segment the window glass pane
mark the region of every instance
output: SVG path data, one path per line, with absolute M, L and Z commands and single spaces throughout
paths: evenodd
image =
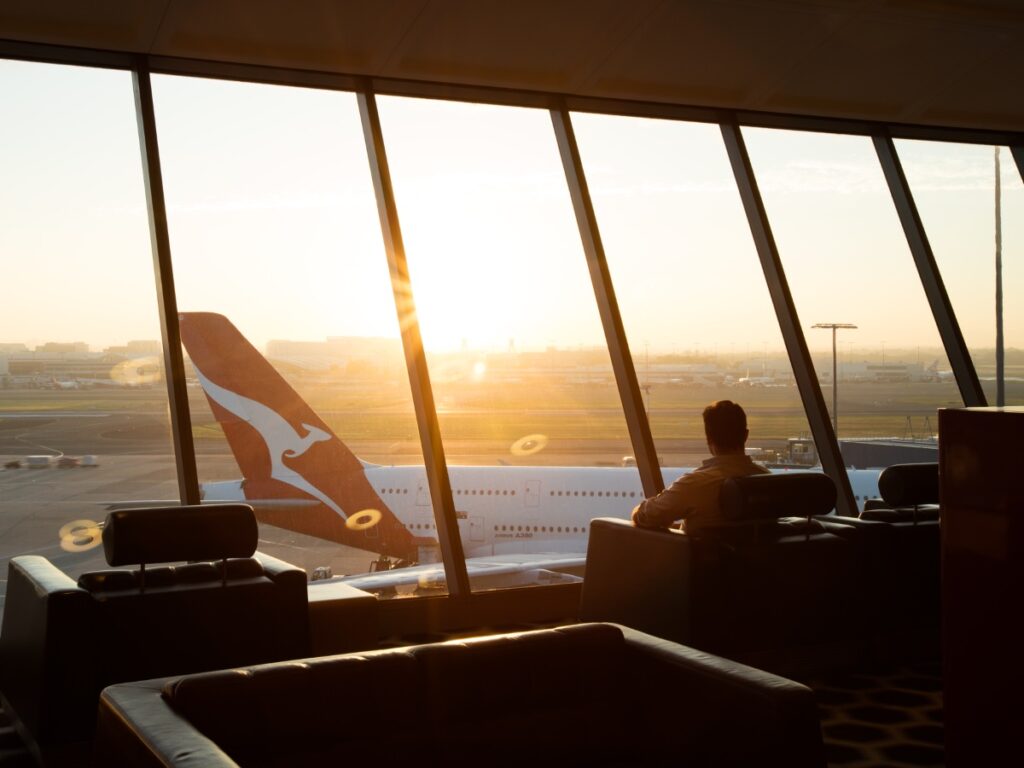
M 701 415 L 704 406 L 718 399 L 736 400 L 747 411 L 750 436 L 747 452 L 766 465 L 816 465 L 817 456 L 779 328 L 718 126 L 578 113 L 573 120 L 615 287 L 666 481 L 670 481 L 708 456 Z
M 831 408 L 835 393 L 832 380 L 832 331 L 815 324 L 850 323 L 857 328 L 837 330 L 838 434 L 846 463 L 861 467 L 876 467 L 904 461 L 937 461 L 937 407 L 962 405 L 956 386 L 948 377 L 949 365 L 876 154 L 869 138 L 762 129 L 743 129 L 744 134 L 791 289 L 825 397 Z
M 379 103 L 418 313 L 428 357 L 456 507 L 462 517 L 463 543 L 468 557 L 514 554 L 573 554 L 576 558 L 551 558 L 551 567 L 581 569 L 590 518 L 603 515 L 626 516 L 640 498 L 639 473 L 621 465 L 631 448 L 551 123 L 547 111 L 399 98 L 380 98 Z M 472 578 L 477 588 L 554 580 L 534 562 L 532 576 L 521 571 L 499 579 Z
M 153 79 L 183 340 L 190 367 L 190 402 L 199 474 L 206 500 L 245 498 L 255 506 L 260 523 L 261 550 L 303 567 L 314 581 L 439 560 L 435 529 L 355 96 L 345 93 L 165 76 Z M 393 572 L 353 583 L 388 596 L 414 594 L 421 585 L 417 574 Z M 423 588 L 443 579 L 423 577 Z
M 995 181 L 996 147 L 919 141 L 897 141 L 897 149 L 945 285 L 989 403 L 996 405 L 996 335 L 995 302 L 996 202 Z M 1024 404 L 1024 273 L 1024 185 L 1008 148 L 999 149 L 1001 241 L 1005 364 L 1005 403 L 1012 405 Z
M 0 130 L 0 261 L 3 265 L 3 298 L 0 304 L 0 509 L 3 522 L 0 598 L 5 590 L 8 558 L 20 554 L 42 555 L 72 577 L 105 567 L 98 526 L 112 502 L 178 498 L 175 465 L 171 447 L 150 237 L 143 186 L 131 76 L 125 72 L 0 61 L 0 100 L 4 104 Z

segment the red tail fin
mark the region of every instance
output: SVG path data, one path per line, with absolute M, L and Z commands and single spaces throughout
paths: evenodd
M 243 486 L 247 500 L 313 498 L 321 504 L 311 508 L 257 508 L 257 516 L 266 523 L 388 555 L 411 559 L 416 555 L 412 536 L 380 498 L 366 478 L 362 463 L 226 317 L 212 313 L 182 313 L 179 317 L 182 340 L 214 414 L 223 429 L 245 479 Z

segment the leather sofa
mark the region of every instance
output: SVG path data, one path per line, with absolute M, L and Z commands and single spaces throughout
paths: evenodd
M 628 521 L 598 518 L 592 521 L 580 607 L 580 620 L 617 622 L 662 637 L 783 674 L 800 676 L 857 660 L 865 647 L 861 575 L 865 567 L 863 547 L 844 525 L 813 519 L 835 507 L 835 486 L 825 474 L 808 472 L 751 476 L 726 480 L 721 489 L 721 515 L 715 522 L 690 531 L 638 528 Z
M 252 507 L 240 504 L 118 510 L 108 515 L 103 528 L 104 553 L 109 566 L 140 564 L 138 568 L 105 570 L 83 574 L 77 583 L 42 557 L 19 556 L 10 560 L 3 625 L 0 634 L 0 689 L 5 707 L 38 760 L 60 762 L 63 752 L 73 753 L 93 732 L 98 698 L 102 688 L 113 683 L 309 655 L 307 580 L 302 570 L 256 552 L 257 528 Z M 150 563 L 200 561 L 153 568 Z
M 862 541 L 871 564 L 864 584 L 866 592 L 872 596 L 873 613 L 870 620 L 875 651 L 885 659 L 897 659 L 910 655 L 917 659 L 938 657 L 941 596 L 939 476 L 937 463 L 894 464 L 880 472 L 878 483 L 881 499 L 869 501 L 857 519 L 829 516 L 829 521 L 851 527 Z
M 813 693 L 797 683 L 615 625 L 589 624 L 281 663 L 112 686 L 102 693 L 94 763 L 112 768 L 157 766 L 256 767 L 387 764 L 434 765 L 543 765 L 825 766 L 823 747 Z

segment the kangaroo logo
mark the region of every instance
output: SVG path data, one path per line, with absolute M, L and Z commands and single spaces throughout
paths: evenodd
M 306 435 L 300 435 L 287 420 L 268 406 L 219 386 L 210 380 L 196 367 L 196 373 L 204 390 L 213 401 L 253 427 L 260 435 L 267 447 L 271 462 L 271 477 L 314 497 L 346 519 L 347 515 L 333 500 L 303 476 L 284 464 L 283 458 L 295 458 L 304 454 L 313 444 L 330 440 L 332 435 L 316 427 L 303 423 Z

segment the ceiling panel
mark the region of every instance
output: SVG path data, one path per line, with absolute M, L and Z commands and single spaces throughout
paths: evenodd
M 522 0 L 501 3 L 494 0 L 447 0 L 429 3 L 381 74 L 398 78 L 425 79 L 548 90 L 566 90 L 585 77 L 635 25 L 664 0 L 596 0 L 580 1 Z
M 669 3 L 649 19 L 642 30 L 608 60 L 595 76 L 593 84 L 601 93 L 621 95 L 638 92 L 647 97 L 658 97 L 713 106 L 749 106 L 749 99 L 787 70 L 802 52 L 824 37 L 849 12 L 808 8 L 804 5 L 732 2 L 703 3 Z
M 797 110 L 802 112 L 823 108 L 834 114 L 904 120 L 917 113 L 934 98 L 938 87 L 962 65 L 957 56 L 949 54 L 960 46 L 973 49 L 984 46 L 989 33 L 913 18 L 903 18 L 889 14 L 868 14 L 853 19 L 830 35 L 826 48 L 796 67 L 777 83 L 774 93 L 764 101 L 763 107 L 775 111 Z
M 1017 0 L 647 0 L 189 0 L 0 0 L 0 39 L 327 72 L 705 106 L 1024 131 L 1024 106 L 1011 90 L 1024 77 L 1024 3 Z
M 158 28 L 169 0 L 154 0 L 147 2 L 131 0 L 0 0 L 0 38 L 20 41 L 94 48 L 118 51 L 145 52 Z
M 279 0 L 172 0 L 162 26 L 154 42 L 153 54 L 357 74 L 370 74 L 378 70 L 426 4 L 428 0 L 375 0 L 364 2 L 340 2 L 336 0 L 303 0 L 299 2 L 283 2 Z

